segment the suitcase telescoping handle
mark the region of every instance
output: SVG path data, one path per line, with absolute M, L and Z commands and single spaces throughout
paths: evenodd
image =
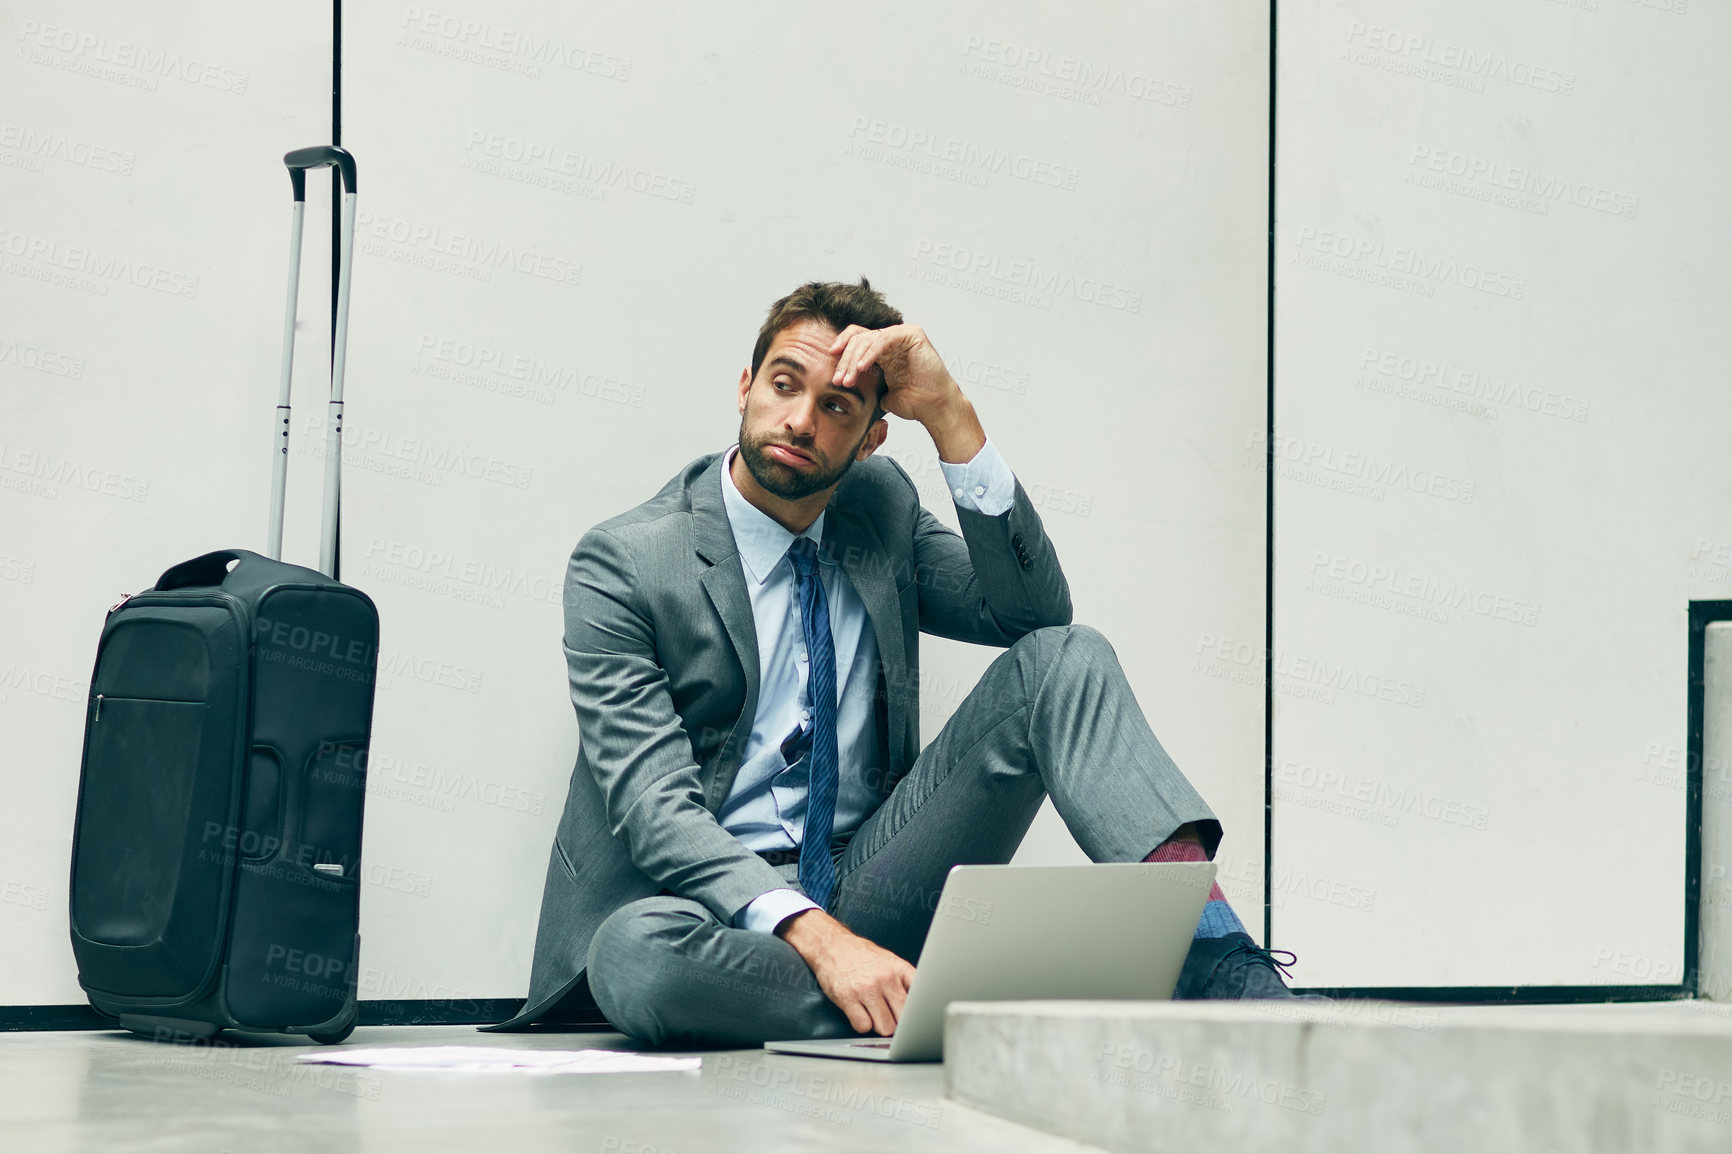
M 293 199 L 288 288 L 284 325 L 270 515 L 267 549 L 270 558 L 281 559 L 290 427 L 290 393 L 304 218 L 306 171 L 333 166 L 340 171 L 344 192 L 341 213 L 337 308 L 327 429 L 324 496 L 319 570 L 334 578 L 340 486 L 344 375 L 355 225 L 357 174 L 354 158 L 341 147 L 320 146 L 294 150 L 283 157 L 292 182 Z

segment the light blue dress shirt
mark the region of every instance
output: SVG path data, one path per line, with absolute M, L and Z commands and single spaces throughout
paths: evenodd
M 738 445 L 729 448 L 721 474 L 724 505 L 737 546 L 754 617 L 760 675 L 757 710 L 738 775 L 718 815 L 719 824 L 754 852 L 798 847 L 805 819 L 809 755 L 803 753 L 790 765 L 781 754 L 785 741 L 810 727 L 809 668 L 792 564 L 785 554 L 796 536 L 751 504 L 738 489 L 730 472 Z M 819 575 L 828 602 L 837 676 L 838 793 L 832 830 L 838 835 L 857 829 L 877 804 L 883 752 L 873 713 L 880 664 L 875 635 L 861 599 L 834 559 L 819 551 Z M 1013 502 L 1015 478 L 990 440 L 967 464 L 939 463 L 955 503 L 993 517 L 1007 511 Z M 778 889 L 759 896 L 735 915 L 736 926 L 769 934 L 791 914 L 819 906 L 795 889 Z M 825 512 L 802 535 L 821 543 Z

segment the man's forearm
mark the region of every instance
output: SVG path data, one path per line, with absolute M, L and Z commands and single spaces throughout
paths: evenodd
M 823 910 L 809 910 L 794 914 L 777 927 L 777 934 L 796 950 L 812 970 L 824 993 L 844 1014 L 857 1032 L 873 1030 L 886 1037 L 895 1031 L 915 970 L 903 959 L 866 938 L 856 935 Z
M 922 584 L 920 628 L 924 631 L 985 644 L 1008 645 L 1033 628 L 1071 623 L 1069 590 L 1036 512 L 1025 493 L 1018 504 L 1019 484 L 989 437 L 973 460 L 960 465 L 940 460 L 940 468 L 958 514 L 963 540 L 922 508 L 916 539 L 916 565 L 929 577 Z
M 923 422 L 933 440 L 941 461 L 952 463 L 965 463 L 973 458 L 985 443 L 986 436 L 971 401 L 958 390 L 954 401 L 943 410 Z
M 774 928 L 773 933 L 795 947 L 809 963 L 819 943 L 828 939 L 836 931 L 837 925 L 829 916 L 816 917 L 806 916 L 809 910 L 800 910 L 783 918 Z M 822 914 L 820 907 L 816 912 Z

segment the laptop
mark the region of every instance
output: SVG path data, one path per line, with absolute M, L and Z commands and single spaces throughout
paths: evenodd
M 765 1050 L 778 1053 L 897 1062 L 942 1060 L 944 1013 L 950 1002 L 1042 999 L 1170 1000 L 1215 875 L 1215 863 L 1108 863 L 1062 866 L 962 865 L 950 870 L 894 1035 L 766 1042 Z

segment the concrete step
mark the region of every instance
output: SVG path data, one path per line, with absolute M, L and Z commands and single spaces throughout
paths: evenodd
M 946 1095 L 961 1103 L 1040 1130 L 1116 1151 L 1280 1150 L 1282 1154 L 1469 1152 L 1476 1154 L 1589 1154 L 1732 1151 L 1732 1012 L 1707 1002 L 1578 1006 L 1446 1007 L 1387 1002 L 1253 1003 L 1021 1002 L 952 1004 L 946 1023 Z

